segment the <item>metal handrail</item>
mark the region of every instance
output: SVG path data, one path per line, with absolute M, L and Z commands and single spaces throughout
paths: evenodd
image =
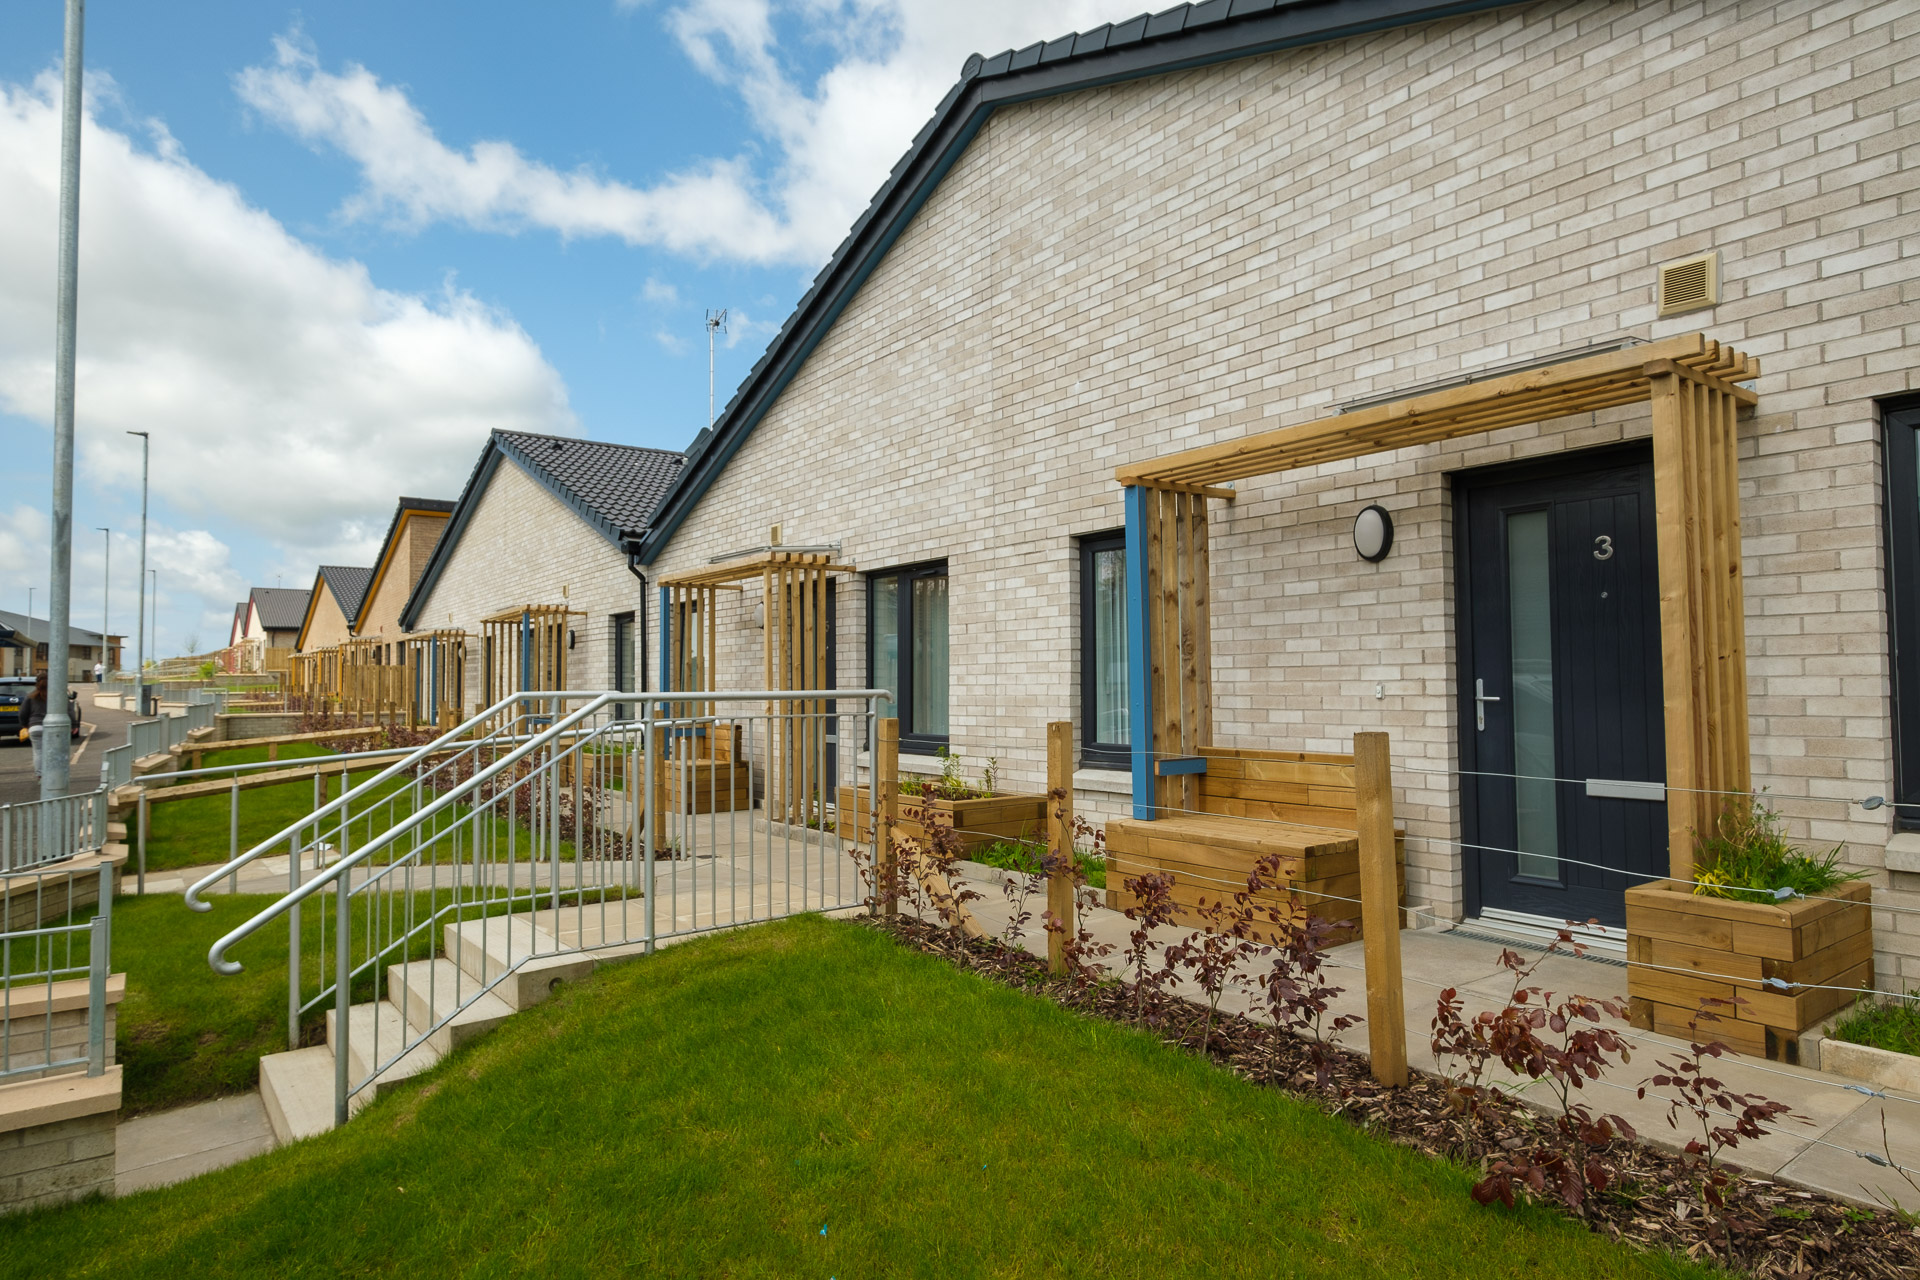
M 504 699 L 483 716 L 514 702 L 589 699 L 585 703 L 489 766 L 392 826 L 351 854 L 346 853 L 318 876 L 309 880 L 216 941 L 208 951 L 209 966 L 225 976 L 241 973 L 245 966 L 226 958 L 227 950 L 328 886 L 350 876 L 353 869 L 442 812 L 454 807 L 484 784 L 553 741 L 567 736 L 583 720 L 608 705 L 642 702 L 663 705 L 671 702 L 822 701 L 891 698 L 887 690 L 790 690 L 729 692 L 695 691 L 673 699 L 657 695 L 644 699 L 631 690 L 519 692 Z M 255 849 L 202 878 L 186 892 L 190 906 L 197 892 L 230 875 L 233 869 L 268 848 L 298 837 L 299 822 Z M 464 726 L 419 749 L 411 759 L 424 754 L 463 731 Z M 647 727 L 655 722 L 649 717 L 626 725 Z M 336 810 L 349 796 L 343 796 L 327 808 Z M 371 781 L 348 794 L 357 794 L 372 785 Z M 686 717 L 660 717 L 668 722 Z M 210 903 L 196 909 L 209 910 Z
M 284 843 L 297 840 L 301 831 L 338 812 L 364 793 L 406 772 L 427 756 L 446 750 L 445 744 L 484 724 L 494 716 L 533 696 L 525 691 L 508 696 L 483 709 L 439 738 L 418 748 L 383 771 L 315 810 L 251 849 L 231 859 L 187 888 L 184 897 L 189 909 L 201 912 L 211 910 L 211 904 L 200 897 L 201 892 Z M 479 739 L 467 745 L 474 751 L 487 739 Z M 625 698 L 631 702 L 635 696 L 629 692 Z
M 0 1018 L 0 1082 L 16 1076 L 41 1075 L 85 1064 L 87 1076 L 101 1076 L 106 1068 L 106 994 L 111 965 L 112 867 L 103 864 L 96 872 L 40 873 L 34 877 L 38 886 L 64 875 L 69 910 L 75 887 L 86 878 L 97 878 L 97 911 L 90 921 L 19 929 L 0 929 L 0 1009 L 10 1014 L 15 999 L 27 993 L 31 983 L 45 992 L 41 1032 L 24 1037 L 28 1043 L 39 1041 L 39 1059 L 16 1067 L 12 1016 Z M 85 1056 L 58 1058 L 54 1057 L 52 1000 L 54 983 L 84 974 L 88 981 L 88 1036 Z M 15 951 L 29 945 L 33 961 L 28 972 L 14 972 Z M 89 945 L 86 965 L 72 964 L 74 941 L 84 934 Z M 66 940 L 68 964 L 55 964 L 54 957 L 60 939 Z
M 208 952 L 209 965 L 217 972 L 229 976 L 243 971 L 243 966 L 224 957 L 227 949 L 345 875 L 401 835 L 411 833 L 425 821 L 456 805 L 463 795 L 498 775 L 611 701 L 634 701 L 633 692 L 623 691 L 613 695 L 602 693 L 595 695 L 545 694 L 550 699 L 571 696 L 589 696 L 592 700 L 497 761 L 380 834 L 353 854 L 345 854 L 323 873 L 294 890 L 216 941 Z M 193 893 L 231 873 L 224 867 L 199 881 L 188 892 L 190 905 Z M 297 825 L 267 843 L 276 845 L 280 840 L 296 838 Z M 529 695 L 519 694 L 505 701 L 522 701 Z M 229 864 L 237 866 L 245 858 Z
M 0 872 L 18 872 L 60 861 L 104 846 L 107 822 L 107 789 L 103 786 L 92 792 L 0 806 Z

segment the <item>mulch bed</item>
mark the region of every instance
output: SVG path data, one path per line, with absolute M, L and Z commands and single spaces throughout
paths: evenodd
M 1605 1151 L 1620 1178 L 1606 1193 L 1588 1197 L 1577 1216 L 1554 1200 L 1545 1201 L 1599 1233 L 1645 1250 L 1677 1253 L 1768 1280 L 1910 1280 L 1920 1272 L 1920 1226 L 1891 1212 L 1869 1210 L 1745 1173 L 1726 1189 L 1727 1205 L 1711 1215 L 1703 1210 L 1697 1174 L 1684 1158 L 1648 1145 L 1617 1140 Z M 1373 1081 L 1366 1057 L 1338 1048 L 1316 1054 L 1308 1042 L 1239 1015 L 1217 1014 L 1209 1038 L 1207 1056 L 1249 1081 L 1277 1088 L 1392 1141 L 1479 1171 L 1502 1155 L 1552 1139 L 1552 1120 L 1503 1095 L 1489 1101 L 1470 1135 L 1439 1078 L 1415 1072 L 1407 1088 L 1386 1090 Z M 1134 1022 L 1134 988 L 1117 978 L 1090 985 L 1052 979 L 1036 958 L 993 941 L 967 940 L 956 931 L 904 915 L 868 924 L 971 972 L 1044 997 L 1083 1014 L 1120 1022 Z M 1198 1052 L 1205 1009 L 1188 1001 L 1162 996 L 1150 1017 L 1151 1028 L 1167 1043 Z

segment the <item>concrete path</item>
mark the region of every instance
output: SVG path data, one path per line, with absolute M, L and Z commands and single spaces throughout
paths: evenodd
M 1891 1203 L 1920 1212 L 1920 1190 L 1868 1159 L 1891 1148 L 1892 1160 L 1910 1170 L 1920 1170 L 1920 1096 L 1886 1088 L 1886 1098 L 1866 1096 L 1854 1080 L 1763 1060 L 1727 1057 L 1712 1072 L 1734 1089 L 1789 1103 L 1796 1116 L 1761 1141 L 1742 1144 L 1731 1158 L 1744 1167 L 1860 1204 Z M 1441 988 L 1455 987 L 1466 1006 L 1466 1016 L 1505 1004 L 1513 978 L 1498 962 L 1503 945 L 1436 928 L 1402 932 L 1402 980 L 1409 1062 L 1416 1070 L 1434 1070 L 1430 1025 Z M 1645 1140 L 1676 1149 L 1696 1133 L 1670 1127 L 1665 1104 L 1654 1097 L 1638 1100 L 1636 1090 L 1645 1077 L 1686 1045 L 1671 1037 L 1623 1028 L 1637 1046 L 1631 1061 L 1585 1089 L 1587 1103 L 1595 1112 L 1618 1113 L 1633 1123 Z M 1627 970 L 1622 962 L 1557 955 L 1545 958 L 1529 984 L 1555 991 L 1624 999 Z M 1333 1012 L 1365 1014 L 1365 943 L 1354 942 L 1329 950 L 1329 983 L 1347 989 L 1332 1002 Z M 1006 875 L 978 864 L 961 863 L 961 878 L 984 898 L 971 907 L 989 933 L 1003 934 L 1015 910 L 1002 890 Z M 1106 963 L 1116 971 L 1133 924 L 1121 913 L 1099 908 L 1086 913 L 1087 926 L 1097 939 L 1117 947 Z M 1047 936 L 1038 919 L 1045 905 L 1043 893 L 1027 903 L 1034 919 L 1016 939 L 1027 950 L 1044 955 Z M 1222 1006 L 1263 1017 L 1245 990 L 1230 992 Z M 1344 1043 L 1365 1053 L 1368 1033 L 1363 1023 L 1342 1037 Z M 1185 937 L 1188 928 L 1165 928 L 1155 934 L 1163 944 Z M 1543 1086 L 1535 1085 L 1522 1098 L 1544 1107 L 1549 1103 Z
M 169 1184 L 230 1165 L 273 1148 L 275 1144 L 264 1107 L 256 1091 L 126 1120 L 118 1126 L 115 1192 L 118 1196 Z

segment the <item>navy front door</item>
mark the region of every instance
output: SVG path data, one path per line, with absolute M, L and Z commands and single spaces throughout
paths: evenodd
M 1641 444 L 1456 476 L 1462 751 L 1461 791 L 1468 914 L 1491 908 L 1562 920 L 1624 925 L 1624 888 L 1667 871 L 1664 730 L 1651 447 Z

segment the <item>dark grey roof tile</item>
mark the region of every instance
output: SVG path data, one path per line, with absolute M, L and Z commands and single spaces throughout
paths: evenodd
M 1143 37 L 1151 15 L 1141 14 L 1136 17 L 1114 25 L 1109 38 L 1108 47 L 1113 48 L 1138 43 Z
M 250 603 L 257 609 L 263 627 L 270 630 L 299 630 L 304 623 L 311 591 L 302 589 L 272 588 L 255 587 L 250 590 Z
M 370 567 L 354 567 L 321 565 L 318 571 L 346 618 L 351 622 L 357 618 L 374 570 Z

